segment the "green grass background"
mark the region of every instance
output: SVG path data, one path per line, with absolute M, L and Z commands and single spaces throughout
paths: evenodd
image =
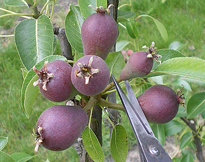
M 51 161 L 79 161 L 78 156 L 73 147 L 61 152 L 55 152 L 47 150 L 41 147 L 38 154 L 35 154 L 33 150 L 35 145 L 33 136 L 32 135 L 37 120 L 42 111 L 56 103 L 50 102 L 40 95 L 39 96 L 34 104 L 32 113 L 29 119 L 27 119 L 20 105 L 20 91 L 23 80 L 21 72 L 22 64 L 19 58 L 14 42 L 14 38 L 0 38 L 0 136 L 8 136 L 9 142 L 3 151 L 10 154 L 17 152 L 24 152 L 32 155 L 36 155 L 35 158 L 29 161 L 42 162 L 48 159 Z M 185 45 L 179 50 L 186 56 L 196 56 L 205 59 L 205 1 L 201 0 L 168 0 L 162 4 L 163 0 L 139 0 L 137 1 L 131 0 L 132 10 L 136 12 L 136 16 L 139 14 L 148 14 L 159 20 L 166 27 L 169 37 L 167 43 L 163 40 L 152 20 L 147 18 L 140 18 L 136 23 L 139 31 L 139 35 L 137 39 L 130 38 L 126 31 L 122 28 L 119 27 L 120 34 L 118 40 L 130 40 L 134 45 L 127 46 L 124 50 L 130 49 L 135 50 L 140 50 L 143 45 L 149 45 L 154 40 L 158 49 L 164 48 L 168 48 L 173 41 L 179 41 Z M 0 20 L 0 32 L 5 34 L 4 30 L 9 32 L 7 34 L 13 34 L 13 28 L 16 24 L 17 17 L 8 17 Z M 128 122 L 123 113 L 122 114 L 122 124 L 127 128 L 129 148 L 131 148 L 135 142 L 135 139 Z M 109 130 L 106 126 L 103 130 L 103 149 L 106 156 L 110 156 L 109 145 Z M 15 11 L 21 10 L 17 8 L 6 7 L 6 8 Z M 120 1 L 120 5 L 127 3 L 127 1 Z M 189 50 L 190 46 L 194 46 L 195 50 Z M 2 3 L 0 3 L 3 8 L 5 7 Z M 1 16 L 4 12 L 0 12 Z M 60 21 L 62 24 L 63 20 Z

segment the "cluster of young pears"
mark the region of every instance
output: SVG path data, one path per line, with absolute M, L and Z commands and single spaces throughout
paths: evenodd
M 95 96 L 100 94 L 105 89 L 109 82 L 110 74 L 108 67 L 104 60 L 113 46 L 118 36 L 118 29 L 117 24 L 113 18 L 108 15 L 109 9 L 104 9 L 98 6 L 95 10 L 96 12 L 85 19 L 81 29 L 81 35 L 83 46 L 84 56 L 78 59 L 73 66 L 62 60 L 57 60 L 50 62 L 45 62 L 41 70 L 38 70 L 34 67 L 33 69 L 39 77 L 37 81 L 34 82 L 34 86 L 38 85 L 41 93 L 45 98 L 55 102 L 61 102 L 72 98 L 78 94 L 88 96 Z M 41 145 L 50 150 L 56 151 L 65 150 L 73 144 L 80 135 L 87 125 L 88 119 L 87 112 L 79 106 L 55 105 L 45 110 L 40 116 L 37 122 L 36 129 L 36 145 L 35 150 L 37 153 L 39 145 Z M 168 87 L 163 85 L 157 85 L 147 89 L 144 93 L 137 97 L 142 108 L 148 120 L 155 123 L 164 123 L 169 121 L 177 114 L 179 103 L 181 103 L 181 96 Z M 153 64 L 153 59 L 157 59 L 158 55 L 155 54 L 154 45 L 153 43 L 146 51 L 140 51 L 132 53 L 132 54 L 122 70 L 120 74 L 120 81 L 131 79 L 137 77 L 142 77 L 146 75 L 151 71 Z M 161 112 L 165 109 L 164 113 Z

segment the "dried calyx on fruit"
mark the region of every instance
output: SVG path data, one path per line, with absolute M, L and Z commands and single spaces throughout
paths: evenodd
M 75 70 L 75 75 L 76 77 L 80 77 L 85 79 L 85 84 L 88 84 L 89 82 L 89 80 L 92 76 L 93 78 L 93 75 L 99 72 L 99 69 L 96 69 L 92 68 L 93 57 L 91 57 L 88 63 L 89 64 L 83 65 L 83 64 L 79 62 L 78 64 L 77 62 L 77 66 L 81 69 L 79 70 Z
M 163 57 L 162 56 L 155 53 L 156 49 L 155 44 L 155 42 L 152 42 L 150 47 L 147 47 L 145 44 L 142 48 L 148 49 L 147 50 L 147 54 L 148 52 L 147 57 L 147 58 L 151 58 L 156 61 L 161 63 L 161 61 L 157 59 L 159 58 Z
M 183 93 L 182 95 L 182 89 L 184 88 L 183 84 L 181 89 L 177 89 L 177 91 L 176 92 L 179 104 L 180 104 L 184 107 L 186 108 L 185 102 L 185 98 Z
M 71 76 L 71 80 L 73 84 L 74 87 L 81 93 L 87 96 L 91 96 L 96 95 L 103 91 L 104 89 L 107 85 L 109 81 L 110 73 L 107 65 L 103 59 L 98 56 L 94 55 L 85 55 L 77 60 L 74 65 L 72 69 Z
M 34 86 L 38 85 L 40 91 L 43 96 L 48 99 L 55 102 L 59 102 L 64 101 L 70 97 L 73 97 L 77 93 L 73 87 L 72 85 L 71 78 L 71 72 L 72 68 L 71 65 L 64 61 L 60 60 L 55 60 L 48 63 L 48 61 L 46 61 L 45 60 L 44 65 L 41 69 L 42 70 L 37 70 L 36 67 L 33 67 L 34 72 L 39 76 L 38 80 L 33 83 Z
M 115 6 L 112 4 L 111 4 L 108 6 L 109 7 L 104 9 L 103 6 L 100 6 L 95 8 L 91 5 L 89 5 L 87 6 L 93 8 L 93 10 L 94 10 L 98 13 L 107 13 L 105 12 L 109 13 L 111 11 L 109 10 L 111 6 Z
M 150 72 L 152 69 L 153 64 L 153 60 L 159 61 L 158 58 L 161 58 L 161 55 L 156 54 L 155 51 L 155 46 L 154 48 L 155 43 L 153 41 L 150 47 L 143 46 L 143 48 L 147 48 L 147 52 L 145 51 L 138 51 L 131 54 L 128 61 L 125 65 L 121 71 L 120 75 L 120 79 L 122 80 L 126 80 L 131 79 L 137 77 L 143 77 L 150 73 Z
M 47 70 L 48 61 L 46 61 L 45 60 L 44 65 L 42 70 L 37 70 L 35 66 L 33 67 L 33 71 L 37 73 L 36 74 L 39 76 L 38 80 L 33 83 L 34 86 L 41 84 L 42 84 L 42 89 L 46 91 L 47 91 L 47 90 L 46 86 L 49 81 L 49 79 L 53 77 L 54 75 L 53 73 L 49 73 Z
M 33 135 L 34 137 L 35 135 L 35 139 L 36 145 L 34 151 L 37 152 L 38 152 L 38 149 L 42 142 L 43 142 L 43 138 L 41 132 L 43 128 L 39 126 L 38 127 L 36 131 Z

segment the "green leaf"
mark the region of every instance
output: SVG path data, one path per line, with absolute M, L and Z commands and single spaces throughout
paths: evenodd
M 184 55 L 178 51 L 170 49 L 159 49 L 161 50 L 157 50 L 156 53 L 157 54 L 161 55 L 163 57 L 160 59 L 161 63 L 162 63 L 167 60 L 172 59 L 170 58 L 180 57 L 184 57 Z M 161 64 L 160 63 L 155 61 L 154 62 L 152 70 L 156 69 L 157 66 Z
M 181 149 L 181 153 L 184 157 L 184 155 L 189 154 L 194 158 L 195 156 L 194 152 L 191 151 L 192 148 L 190 147 L 187 148 L 182 150 Z M 193 150 L 197 149 L 195 148 L 193 148 Z M 192 141 L 192 143 L 193 143 L 193 142 Z M 195 144 L 194 143 L 194 145 L 195 145 Z
M 168 40 L 168 36 L 167 31 L 163 24 L 159 21 L 156 19 L 152 18 L 156 25 L 163 39 L 166 41 Z
M 26 76 L 28 72 L 29 71 L 25 68 L 21 68 L 22 74 L 23 79 L 25 79 Z
M 136 97 L 143 93 L 146 89 L 152 86 L 152 84 L 148 81 L 146 81 L 141 78 L 133 78 L 130 82 L 130 84 L 132 88 L 132 89 L 136 90 L 134 92 Z
M 169 122 L 164 124 L 165 131 L 165 135 L 168 136 L 175 134 L 181 131 L 184 127 L 180 122 L 173 120 Z
M 162 145 L 164 145 L 165 141 L 165 135 L 164 126 L 161 124 L 153 124 L 152 127 L 153 132 L 155 136 L 159 141 L 161 144 Z
M 105 61 L 108 66 L 110 73 L 114 75 L 115 78 L 118 78 L 120 76 L 120 72 L 124 66 L 125 65 L 124 58 L 121 52 L 111 52 L 113 53 L 109 53 L 105 60 Z
M 34 1 L 36 0 L 24 0 L 27 4 L 31 6 L 34 5 Z
M 194 162 L 193 156 L 191 154 L 187 154 L 183 156 L 180 162 Z
M 28 154 L 21 152 L 17 152 L 15 153 L 14 153 L 10 155 L 15 161 L 16 162 L 26 162 L 34 157 L 35 156 L 32 156 Z
M 175 157 L 171 159 L 173 160 L 171 161 L 176 162 L 180 162 L 181 161 L 181 157 Z
M 168 40 L 168 36 L 167 31 L 163 24 L 161 22 L 149 15 L 141 15 L 137 18 L 142 17 L 148 17 L 152 19 L 157 27 L 163 39 L 166 41 Z
M 125 40 L 120 41 L 116 42 L 116 52 L 123 50 L 130 42 Z
M 182 78 L 188 82 L 190 83 L 197 84 L 201 86 L 204 86 L 205 85 L 205 81 L 203 81 L 191 78 L 184 77 L 180 77 Z
M 177 58 L 170 59 L 168 60 L 163 62 L 162 64 L 158 65 L 156 69 L 148 75 L 146 77 L 162 75 L 177 75 L 195 79 L 202 81 L 205 81 L 205 72 L 204 74 L 205 68 L 205 60 L 199 59 L 201 58 L 187 57 L 179 57 Z
M 111 138 L 111 142 L 110 146 L 111 154 L 114 160 L 118 162 L 125 162 L 126 160 L 128 149 L 127 139 L 127 135 L 126 131 L 122 125 L 116 125 L 113 129 Z
M 202 118 L 205 119 L 205 112 L 204 110 L 201 114 Z
M 54 37 L 52 24 L 51 23 L 48 17 L 44 15 L 43 15 L 36 19 L 28 19 L 24 20 L 17 25 L 15 29 L 15 41 L 18 52 L 24 66 L 29 70 L 37 63 L 46 57 L 53 54 L 53 41 Z
M 153 76 L 155 77 L 150 77 L 151 80 L 158 84 L 164 84 L 163 80 L 163 76 Z
M 138 37 L 139 34 L 137 28 L 135 27 L 137 26 L 133 24 L 135 23 L 130 22 L 126 22 L 125 24 L 127 31 L 131 38 L 135 38 L 134 39 Z
M 82 53 L 76 52 L 74 56 L 74 60 L 75 62 L 80 58 L 86 55 L 83 54 L 85 53 Z
M 189 144 L 187 149 L 196 150 L 196 146 L 194 142 L 194 140 L 192 140 Z
M 169 49 L 178 50 L 183 49 L 181 48 L 185 47 L 186 44 L 182 44 L 182 43 L 178 41 L 176 41 L 172 42 L 169 46 Z
M 15 161 L 12 157 L 5 153 L 1 151 L 0 152 L 0 162 L 15 162 Z
M 135 15 L 135 13 L 134 12 L 126 11 L 124 11 L 118 10 L 117 15 L 117 21 L 120 22 L 124 22 L 129 21 L 127 20 Z
M 33 83 L 38 79 L 38 75 L 35 75 L 30 81 L 27 86 L 25 92 L 24 99 L 25 103 L 24 101 L 25 112 L 25 114 L 26 112 L 28 119 L 31 112 L 33 104 L 39 92 L 39 90 L 38 86 L 35 86 L 34 88 Z
M 78 0 L 78 4 L 79 2 L 80 9 L 84 18 L 86 18 L 90 15 L 94 13 L 96 13 L 96 12 L 92 7 L 94 7 L 94 8 L 96 7 L 103 6 L 103 8 L 107 8 L 107 0 Z M 88 7 L 88 5 L 92 5 L 93 6 L 91 7 Z
M 205 92 L 200 92 L 202 93 L 198 93 L 192 96 L 189 100 L 187 106 L 187 118 L 193 118 L 200 113 L 202 113 L 205 109 Z
M 186 133 L 181 137 L 180 141 L 180 145 L 179 150 L 181 150 L 190 144 L 190 143 L 192 139 L 192 133 L 188 132 Z
M 89 155 L 92 159 L 93 161 L 98 162 L 104 162 L 104 154 L 102 150 L 101 146 L 96 136 L 93 132 L 89 127 L 86 127 L 83 132 L 82 134 L 83 142 L 85 148 Z
M 24 111 L 28 119 L 31 112 L 33 103 L 35 99 L 39 92 L 39 90 L 37 86 L 35 87 L 33 86 L 33 82 L 37 80 L 38 77 L 36 73 L 35 73 L 32 68 L 27 74 L 23 82 L 23 84 L 21 90 L 21 104 L 22 108 Z M 65 62 L 66 58 L 65 57 L 56 55 L 52 55 L 45 58 L 37 64 L 36 63 L 35 67 L 40 70 L 43 66 L 45 61 L 49 61 L 50 62 L 54 60 L 64 60 Z
M 192 91 L 190 84 L 185 80 L 181 78 L 178 79 L 173 81 L 172 84 L 178 86 L 178 87 L 182 87 L 182 84 L 184 88 L 182 89 L 186 89 L 188 91 Z
M 176 116 L 175 117 L 175 118 L 180 117 L 187 117 L 187 115 L 186 108 L 184 106 L 180 105 L 179 104 L 179 108 Z
M 8 137 L 4 137 L 0 136 L 0 151 L 3 150 L 3 149 L 6 145 L 8 141 Z
M 70 10 L 67 15 L 65 21 L 65 32 L 68 40 L 72 47 L 77 51 L 83 53 L 83 47 L 81 37 L 81 28 L 84 21 L 83 15 L 81 14 L 80 9 L 78 6 L 70 5 Z
M 4 4 L 7 5 L 14 6 L 12 7 L 17 6 L 15 7 L 27 6 L 27 3 L 23 0 L 4 0 Z

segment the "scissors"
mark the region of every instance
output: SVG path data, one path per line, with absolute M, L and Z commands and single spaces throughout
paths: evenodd
M 135 95 L 128 81 L 126 79 L 125 84 L 128 96 L 128 99 L 127 97 L 115 79 L 113 75 L 111 75 L 112 79 L 117 90 L 119 96 L 124 107 L 129 120 L 135 135 L 138 142 L 139 151 L 140 155 L 141 162 L 172 162 L 171 158 L 170 157 L 158 140 L 155 136 L 149 124 Z

